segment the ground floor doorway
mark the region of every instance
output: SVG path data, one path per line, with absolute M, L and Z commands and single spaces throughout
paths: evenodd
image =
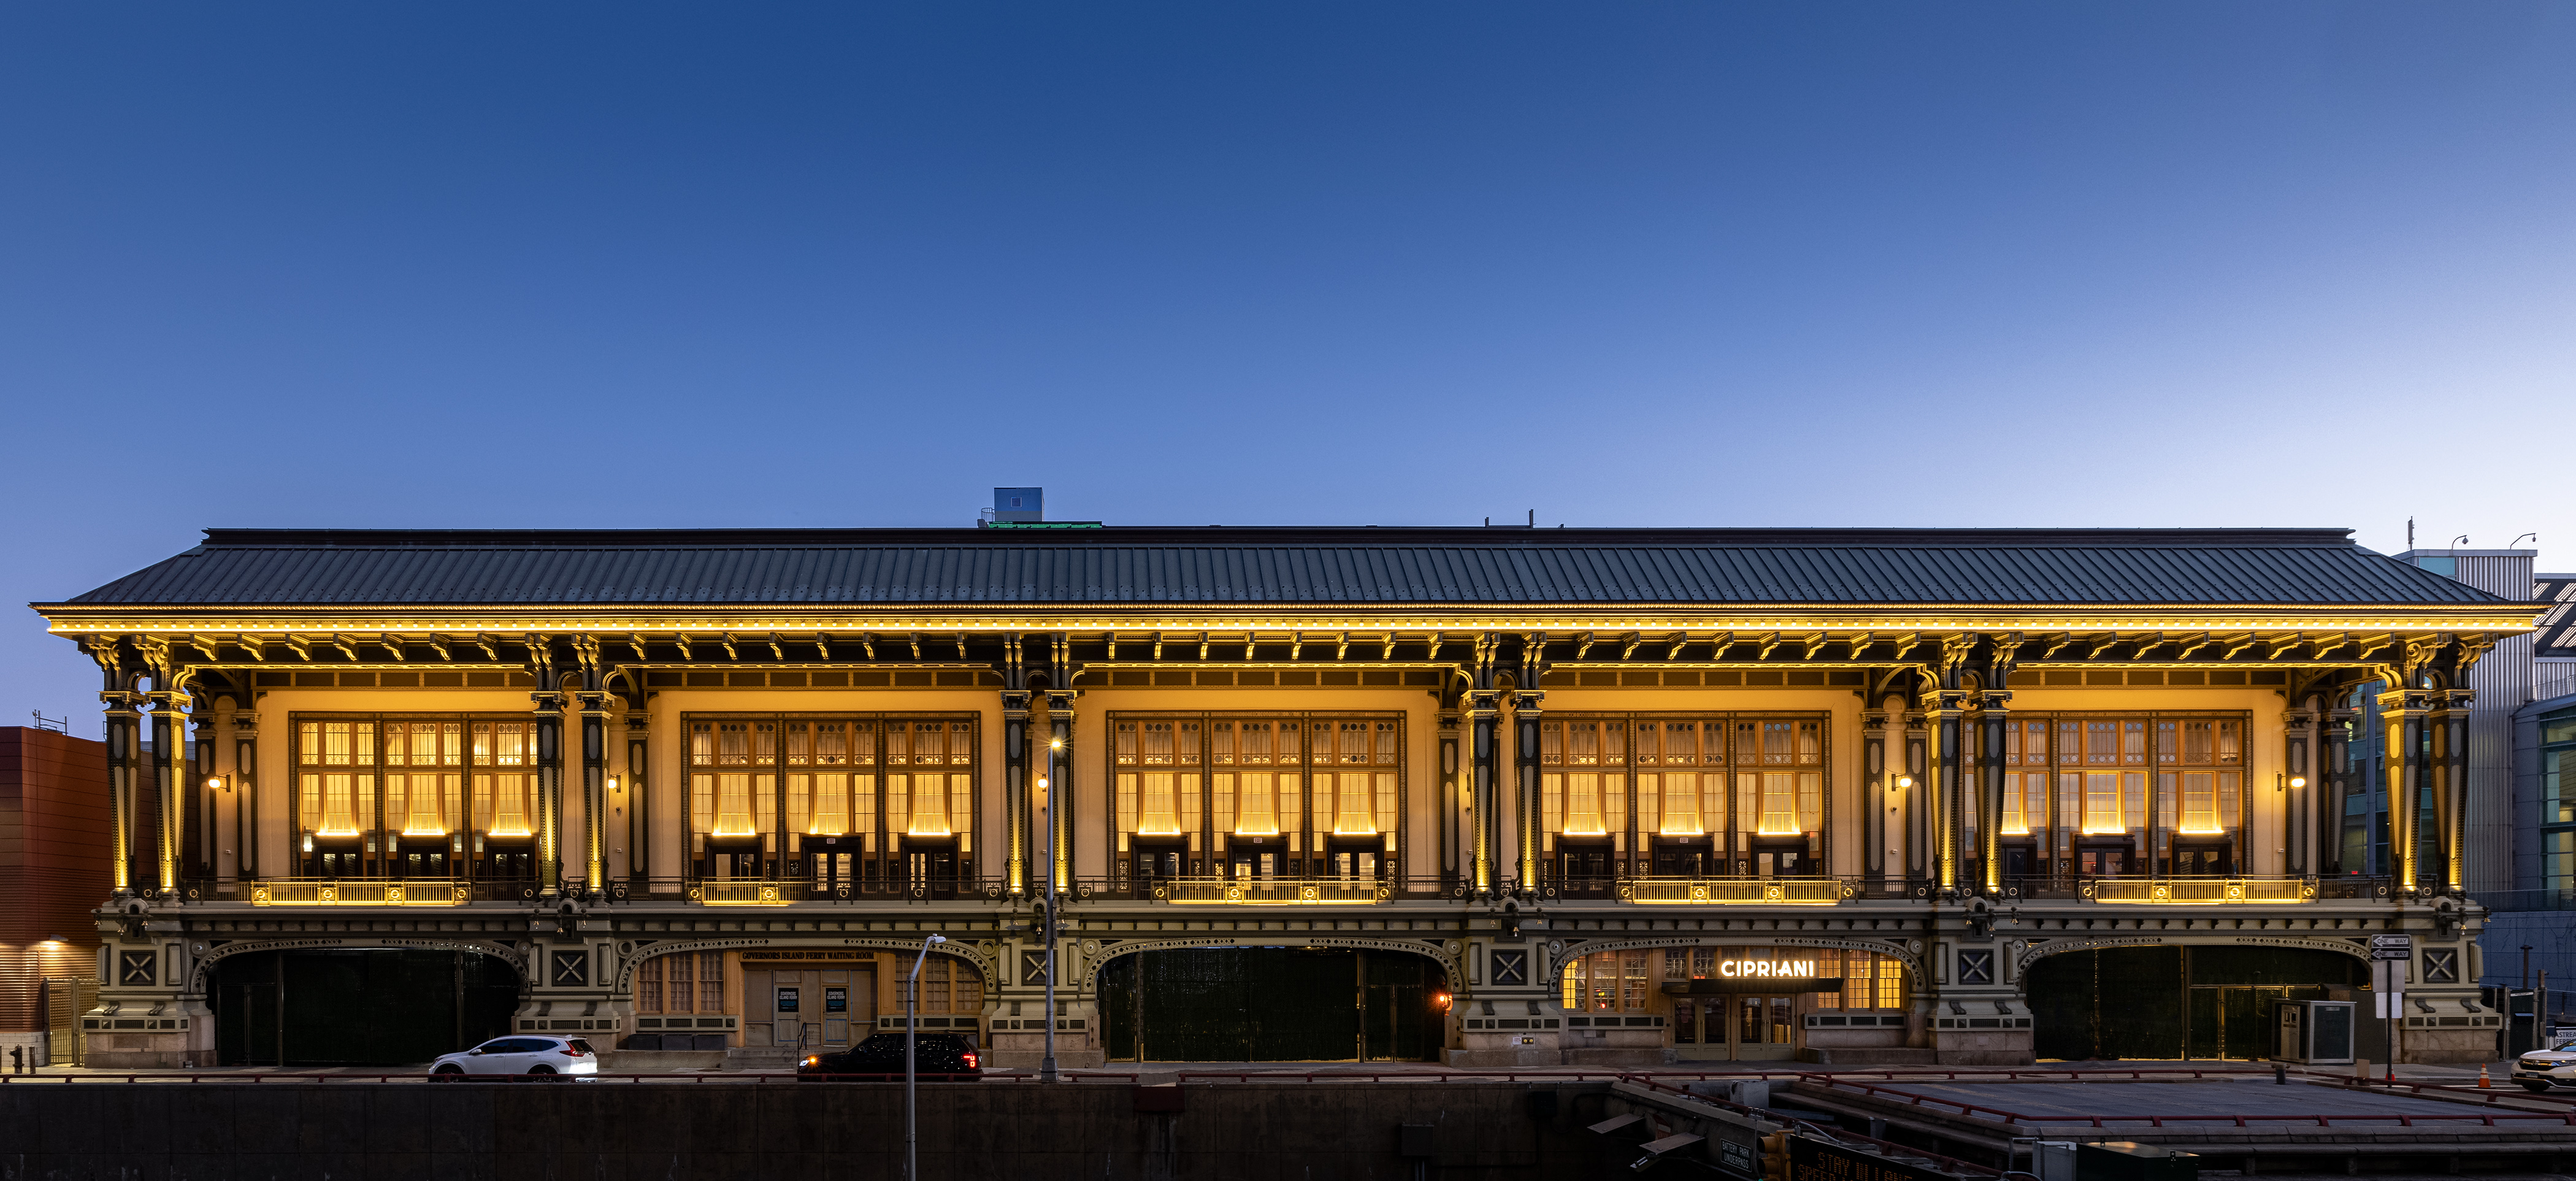
M 1423 1061 L 1436 1059 L 1444 1041 L 1446 974 L 1427 957 L 1400 952 L 1324 948 L 1222 947 L 1147 951 L 1114 959 L 1100 972 L 1099 1003 L 1107 1057 L 1138 1061 L 1292 1061 L 1347 1060 Z
M 326 1066 L 418 1064 L 506 1033 L 519 999 L 518 973 L 502 959 L 472 952 L 374 949 L 243 952 L 210 966 L 208 1001 L 214 1012 L 219 1065 Z
M 2255 1059 L 2271 1056 L 2275 1004 L 2281 1000 L 2334 999 L 2367 982 L 2367 965 L 2355 957 L 2314 948 L 2169 946 L 2100 949 L 2045 957 L 2032 965 L 2024 981 L 2034 1019 L 2034 1053 L 2042 1059 Z
M 790 1048 L 806 1053 L 846 1049 L 872 1032 L 877 1012 L 875 960 L 863 962 L 804 964 L 771 968 L 746 961 L 742 975 L 744 1046 Z
M 1674 999 L 1671 1020 L 1672 1044 L 1697 1051 L 1685 1056 L 1695 1059 L 1784 1060 L 1795 1056 L 1799 1020 L 1806 1008 L 1800 996 L 1744 993 L 1693 996 Z

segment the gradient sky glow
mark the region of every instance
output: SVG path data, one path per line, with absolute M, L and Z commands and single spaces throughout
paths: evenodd
M 60 599 L 187 548 L 205 525 L 451 527 L 968 524 L 994 484 L 1044 484 L 1053 516 L 1125 523 L 1474 523 L 1487 516 L 1579 525 L 2331 525 L 2393 553 L 2411 513 L 2427 546 L 2539 533 L 2544 569 L 2576 568 L 2569 434 L 2576 417 L 2576 2 L 2469 4 L 1806 4 L 12 5 L 0 10 L 0 397 L 11 431 L 0 487 L 15 516 L 0 598 Z M 95 668 L 26 612 L 0 633 L 0 724 L 38 708 L 96 734 Z

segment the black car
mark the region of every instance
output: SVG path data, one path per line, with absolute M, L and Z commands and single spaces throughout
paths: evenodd
M 806 1081 L 821 1081 L 839 1077 L 870 1081 L 903 1077 L 905 1070 L 905 1035 L 900 1032 L 880 1032 L 846 1050 L 810 1056 L 800 1061 L 797 1074 Z M 980 1056 L 967 1039 L 957 1034 L 918 1033 L 915 1044 L 915 1073 L 918 1078 L 940 1081 L 974 1080 L 980 1074 Z

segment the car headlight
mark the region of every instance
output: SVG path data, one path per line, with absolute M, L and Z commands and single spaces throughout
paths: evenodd
M 802 1066 L 810 1068 L 819 1066 L 820 1062 L 819 1056 L 808 1056 L 802 1060 Z

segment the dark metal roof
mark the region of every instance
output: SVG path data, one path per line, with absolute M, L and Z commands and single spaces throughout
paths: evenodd
M 1199 527 L 1037 531 L 953 529 L 886 530 L 391 531 L 209 530 L 204 545 L 66 601 L 69 606 L 691 604 L 1011 605 L 1140 603 L 1894 605 L 2479 605 L 2506 601 L 2354 545 L 2345 530 L 1896 530 Z

